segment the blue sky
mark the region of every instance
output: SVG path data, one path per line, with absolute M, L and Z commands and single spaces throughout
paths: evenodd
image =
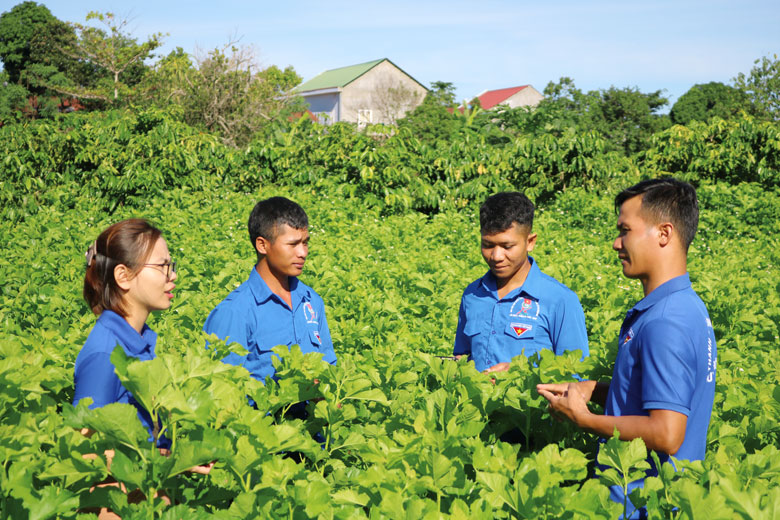
M 565 0 L 546 2 L 484 0 L 480 2 L 450 1 L 273 1 L 223 0 L 218 2 L 83 0 L 51 0 L 42 2 L 61 20 L 83 22 L 88 11 L 112 12 L 130 18 L 132 34 L 140 39 L 153 32 L 168 33 L 162 53 L 179 46 L 188 52 L 213 49 L 238 35 L 241 43 L 254 46 L 263 65 L 293 66 L 305 80 L 329 69 L 387 57 L 426 86 L 437 80 L 453 82 L 459 100 L 487 90 L 529 84 L 541 91 L 550 82 L 568 75 L 581 90 L 634 86 L 645 92 L 663 89 L 672 102 L 695 84 L 716 81 L 727 83 L 740 72 L 748 72 L 757 58 L 780 53 L 780 0 L 645 1 L 641 2 L 604 0 L 587 2 Z M 19 2 L 3 0 L 3 12 Z

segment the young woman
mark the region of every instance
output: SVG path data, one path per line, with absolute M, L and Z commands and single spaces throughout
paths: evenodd
M 167 245 L 159 230 L 142 219 L 129 219 L 114 224 L 101 233 L 86 253 L 86 271 L 83 294 L 90 308 L 99 317 L 76 360 L 74 375 L 75 388 L 74 405 L 87 396 L 93 399 L 92 407 L 100 407 L 112 403 L 128 403 L 137 407 L 139 418 L 151 434 L 153 429 L 150 416 L 124 387 L 115 373 L 110 357 L 118 343 L 128 355 L 143 360 L 154 359 L 157 334 L 145 324 L 150 312 L 170 308 L 176 277 L 176 263 L 171 260 Z M 158 445 L 166 448 L 164 438 Z

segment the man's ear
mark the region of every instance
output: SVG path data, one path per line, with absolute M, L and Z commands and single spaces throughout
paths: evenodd
M 657 225 L 659 245 L 662 247 L 665 247 L 671 243 L 673 236 L 677 233 L 672 223 L 667 222 Z
M 256 251 L 261 255 L 266 255 L 271 242 L 263 237 L 259 236 L 256 238 L 255 245 Z
M 114 277 L 117 284 L 121 289 L 127 291 L 130 287 L 130 283 L 132 279 L 132 273 L 128 267 L 124 264 L 120 264 L 114 267 Z
M 536 243 L 537 235 L 536 233 L 529 233 L 527 239 L 527 251 L 529 252 L 533 251 L 534 248 Z

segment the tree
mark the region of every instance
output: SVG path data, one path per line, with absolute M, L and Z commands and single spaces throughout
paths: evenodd
M 179 48 L 158 63 L 145 80 L 145 90 L 151 102 L 167 110 L 178 114 L 188 124 L 219 133 L 226 144 L 237 146 L 245 144 L 258 132 L 272 124 L 284 121 L 295 111 L 303 111 L 304 107 L 300 98 L 289 93 L 302 79 L 292 67 L 281 69 L 275 66 L 261 68 L 257 62 L 255 49 L 247 46 L 237 47 L 233 41 L 221 48 L 215 49 L 205 55 L 192 58 Z
M 0 54 L 7 76 L 3 79 L 7 89 L 13 90 L 13 95 L 2 95 L 8 113 L 25 114 L 32 116 L 48 115 L 56 111 L 62 100 L 58 98 L 58 94 L 49 88 L 48 84 L 62 82 L 64 71 L 74 75 L 80 68 L 78 63 L 61 52 L 60 48 L 67 42 L 73 41 L 75 37 L 73 30 L 65 23 L 53 16 L 45 6 L 29 1 L 14 6 L 11 10 L 0 15 Z M 13 106 L 7 104 L 11 102 L 18 104 Z
M 431 100 L 445 107 L 449 107 L 453 108 L 456 106 L 455 97 L 455 89 L 452 82 L 436 81 L 431 84 L 431 89 L 429 93 Z
M 20 80 L 22 71 L 30 64 L 34 37 L 38 34 L 51 22 L 56 19 L 47 8 L 32 1 L 26 1 L 15 6 L 10 10 L 0 15 L 0 58 L 10 83 L 18 84 Z
M 649 146 L 652 134 L 668 127 L 670 122 L 668 117 L 657 113 L 662 107 L 668 104 L 668 100 L 661 95 L 661 90 L 644 94 L 636 88 L 629 87 L 620 89 L 613 86 L 606 90 L 588 92 L 586 101 L 587 111 L 584 117 L 584 129 L 596 130 L 606 137 L 613 147 L 629 155 L 645 149 Z
M 765 56 L 755 61 L 754 65 L 748 76 L 740 72 L 734 80 L 735 86 L 747 94 L 755 107 L 760 117 L 771 120 L 780 120 L 780 62 L 776 53 L 771 57 Z
M 455 102 L 454 85 L 449 82 L 438 81 L 431 84 L 431 89 L 425 97 L 422 103 L 404 117 L 398 121 L 398 126 L 409 128 L 417 138 L 432 143 L 439 140 L 449 140 L 455 137 L 464 127 L 465 119 L 455 115 L 456 106 Z
M 119 100 L 121 91 L 125 96 L 131 94 L 131 85 L 139 81 L 137 69 L 134 82 L 127 81 L 128 72 L 151 56 L 152 51 L 160 46 L 165 35 L 159 32 L 152 35 L 144 42 L 139 44 L 136 40 L 124 32 L 129 21 L 125 19 L 118 19 L 111 13 L 89 12 L 86 21 L 99 20 L 107 29 L 72 23 L 78 39 L 62 50 L 71 57 L 91 63 L 105 73 L 108 77 L 94 87 L 77 85 L 70 91 L 62 85 L 52 87 L 77 97 L 94 98 L 105 100 L 116 104 Z
M 747 96 L 742 90 L 717 82 L 695 85 L 679 98 L 670 111 L 670 118 L 673 123 L 685 125 L 692 121 L 707 121 L 713 117 L 719 117 L 723 119 L 729 119 L 737 115 L 742 111 L 749 113 L 753 112 L 751 103 Z

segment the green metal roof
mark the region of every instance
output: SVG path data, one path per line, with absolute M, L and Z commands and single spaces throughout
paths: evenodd
M 339 68 L 326 71 L 318 75 L 294 89 L 295 92 L 300 92 L 345 86 L 364 74 L 387 58 L 383 58 L 373 61 Z

